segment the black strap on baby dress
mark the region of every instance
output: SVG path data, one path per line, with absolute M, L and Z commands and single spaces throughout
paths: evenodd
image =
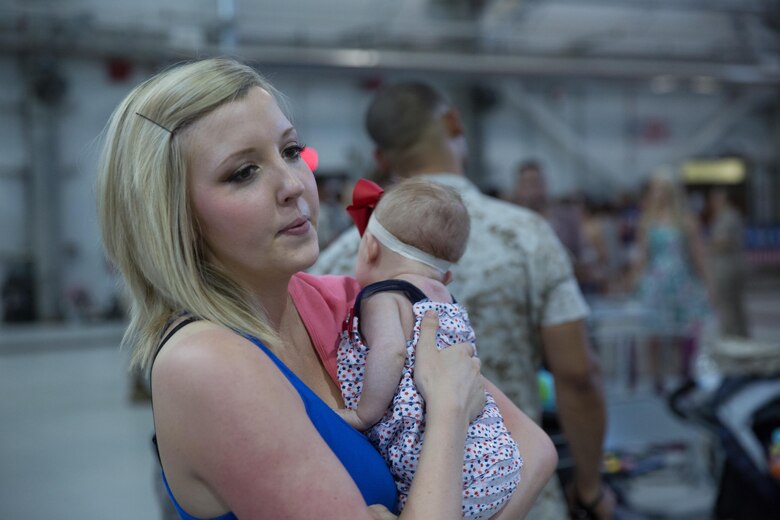
M 362 300 L 366 298 L 381 292 L 401 292 L 414 304 L 428 297 L 417 287 L 409 282 L 402 280 L 391 279 L 373 283 L 363 288 L 359 293 L 354 304 L 354 315 L 359 319 Z

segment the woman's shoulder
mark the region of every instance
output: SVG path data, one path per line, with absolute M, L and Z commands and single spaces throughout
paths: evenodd
M 155 364 L 152 379 L 155 426 L 163 464 L 174 494 L 186 510 L 197 510 L 185 497 L 203 496 L 201 487 L 205 481 L 224 510 L 230 508 L 238 515 L 249 510 L 273 511 L 274 501 L 290 496 L 275 483 L 275 476 L 286 474 L 277 463 L 282 458 L 298 467 L 305 466 L 304 461 L 295 459 L 302 446 L 317 444 L 317 432 L 311 428 L 301 396 L 271 359 L 253 342 L 229 329 L 201 320 L 179 330 L 164 347 Z M 271 472 L 255 471 L 264 467 L 278 468 Z M 214 509 L 216 504 L 209 502 L 208 507 Z
M 213 382 L 230 382 L 230 385 L 218 384 L 219 389 L 232 385 L 257 385 L 259 381 L 266 384 L 274 381 L 273 373 L 277 371 L 272 361 L 253 343 L 248 339 L 227 328 L 205 320 L 191 323 L 177 331 L 161 349 L 154 363 L 152 374 L 152 387 L 155 400 L 162 394 L 176 395 L 181 392 L 191 396 L 217 391 L 208 383 Z
M 196 362 L 202 358 L 208 358 L 217 355 L 219 351 L 241 342 L 249 341 L 232 330 L 206 320 L 178 320 L 171 323 L 165 331 L 167 337 L 160 349 L 154 365 L 156 370 L 158 367 L 180 362 Z

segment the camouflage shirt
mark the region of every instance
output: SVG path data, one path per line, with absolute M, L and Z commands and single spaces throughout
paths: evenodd
M 471 216 L 471 233 L 465 254 L 453 269 L 453 281 L 448 287 L 455 298 L 468 309 L 471 322 L 475 330 L 483 374 L 500 388 L 517 406 L 538 423 L 541 417 L 541 406 L 536 374 L 542 359 L 541 328 L 586 318 L 588 310 L 574 277 L 569 257 L 549 224 L 537 213 L 483 194 L 466 177 L 450 174 L 424 175 L 427 180 L 450 186 L 459 192 Z M 360 238 L 354 227 L 345 232 L 322 253 L 312 272 L 319 274 L 352 274 Z M 557 486 L 552 485 L 543 493 L 529 518 L 566 519 Z M 554 348 L 566 348 L 565 344 Z

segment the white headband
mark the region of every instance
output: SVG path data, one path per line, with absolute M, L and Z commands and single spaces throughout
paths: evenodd
M 436 269 L 443 274 L 447 272 L 451 266 L 451 262 L 446 261 L 433 256 L 413 246 L 403 243 L 392 234 L 379 223 L 374 214 L 372 214 L 366 228 L 380 243 L 389 249 L 407 258 L 418 261 Z

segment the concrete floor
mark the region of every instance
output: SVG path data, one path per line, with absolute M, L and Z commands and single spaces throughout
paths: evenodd
M 132 402 L 130 379 L 126 373 L 127 355 L 116 348 L 122 329 L 120 324 L 93 326 L 0 328 L 0 520 L 13 519 L 36 520 L 68 519 L 155 520 L 161 518 L 154 477 L 157 468 L 150 441 L 153 428 L 149 404 Z M 610 421 L 607 444 L 612 449 L 679 441 L 694 451 L 708 442 L 700 430 L 669 415 L 663 401 L 649 392 L 628 393 L 612 381 L 608 387 Z M 701 461 L 697 454 L 684 450 L 680 460 L 670 462 L 667 470 L 649 474 L 631 484 L 630 495 L 634 508 L 643 513 L 630 518 L 707 518 L 714 490 L 705 468 L 692 467 L 689 461 Z M 773 281 L 751 284 L 748 300 L 754 337 L 780 345 L 780 283 Z
M 25 352 L 16 349 L 0 354 L 0 519 L 111 519 L 122 520 L 155 519 L 159 517 L 153 484 L 154 461 L 150 442 L 153 426 L 148 405 L 133 405 L 128 398 L 128 378 L 126 374 L 126 356 L 115 347 L 116 343 L 87 337 L 82 345 L 60 349 L 52 348 L 60 333 L 52 329 L 49 336 L 39 338 L 46 344 Z

